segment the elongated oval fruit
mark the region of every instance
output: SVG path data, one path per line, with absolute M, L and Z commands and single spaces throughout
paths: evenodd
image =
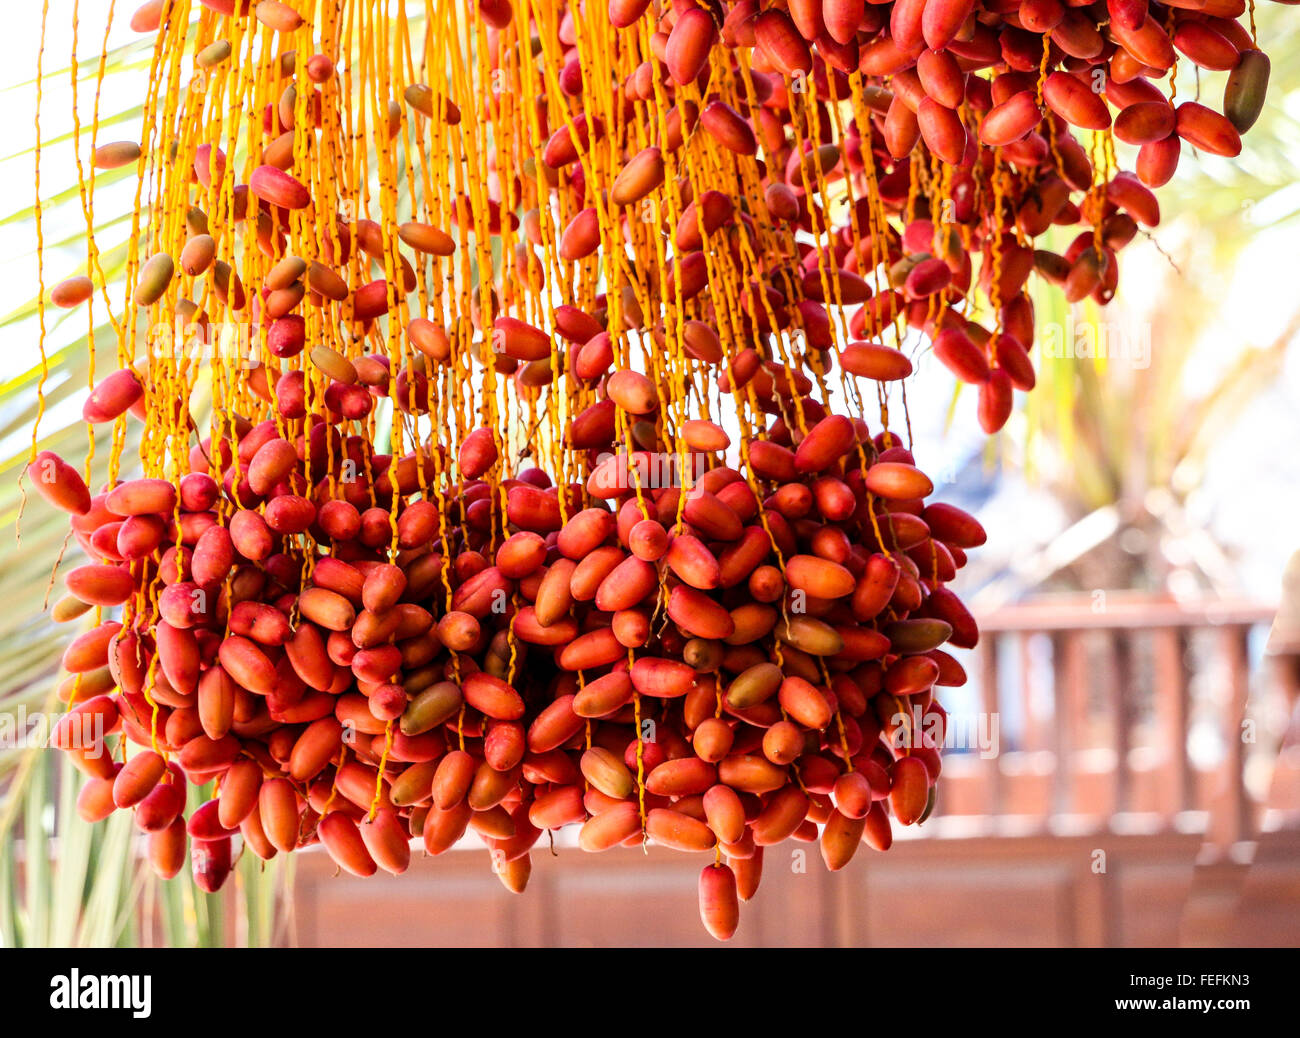
M 928 95 L 949 109 L 956 109 L 965 98 L 965 78 L 956 58 L 948 51 L 927 49 L 919 56 L 917 70 L 920 81 Z
M 600 224 L 598 211 L 592 206 L 577 212 L 565 227 L 562 233 L 558 250 L 560 258 L 570 262 L 580 260 L 596 252 L 600 246 Z
M 183 783 L 175 779 L 174 774 L 171 781 L 160 781 L 148 795 L 135 806 L 134 819 L 136 825 L 141 831 L 152 834 L 168 828 L 178 821 L 185 806 L 185 789 Z
M 699 902 L 701 918 L 706 928 L 715 939 L 723 941 L 730 940 L 734 935 L 739 923 L 739 902 L 735 875 L 730 867 L 724 864 L 712 863 L 703 868 L 699 880 Z
M 617 671 L 588 682 L 576 695 L 573 704 L 574 711 L 580 716 L 590 718 L 602 717 L 613 713 L 632 700 L 635 689 L 627 673 Z M 620 645 L 618 654 L 622 655 L 624 651 Z
M 410 861 L 410 835 L 397 814 L 392 808 L 380 808 L 372 817 L 362 821 L 358 826 L 360 836 L 371 859 L 381 868 L 394 875 L 405 873 Z
M 248 638 L 232 635 L 223 640 L 219 649 L 219 656 L 222 666 L 239 685 L 257 694 L 270 695 L 275 689 L 278 678 L 275 666 L 257 645 Z
M 688 446 L 695 450 L 706 451 L 723 451 L 730 445 L 730 437 L 722 427 L 711 421 L 692 419 L 683 424 L 682 434 Z
M 778 697 L 781 705 L 791 718 L 810 730 L 819 731 L 825 729 L 834 717 L 832 706 L 823 692 L 809 682 L 797 676 L 784 678 Z
M 1139 146 L 1168 137 L 1175 129 L 1176 118 L 1173 106 L 1162 100 L 1137 103 L 1128 106 L 1116 116 L 1114 124 L 1115 136 L 1126 143 Z
M 731 613 L 704 593 L 686 585 L 678 585 L 669 592 L 666 610 L 669 617 L 683 629 L 696 637 L 716 640 L 729 638 L 736 628 Z
M 858 30 L 862 22 L 866 7 L 864 0 L 823 0 L 821 7 L 821 14 L 827 32 L 832 39 L 841 44 L 849 44 L 856 38 Z
M 860 843 L 866 826 L 865 814 L 857 818 L 850 817 L 837 810 L 833 812 L 823 829 L 820 841 L 822 856 L 829 871 L 837 871 L 845 867 L 851 859 Z
M 351 628 L 356 618 L 356 610 L 352 603 L 342 595 L 322 587 L 312 587 L 304 590 L 298 597 L 298 607 L 302 616 L 323 628 L 333 631 L 345 631 Z
M 1148 12 L 1137 28 L 1129 28 L 1122 20 L 1113 22 L 1111 26 L 1111 34 L 1119 45 L 1141 64 L 1160 71 L 1168 70 L 1174 63 L 1176 56 L 1173 45 L 1163 26 Z
M 643 656 L 634 662 L 629 672 L 633 685 L 638 692 L 659 698 L 675 698 L 686 694 L 694 682 L 695 674 L 694 669 L 684 663 L 665 658 Z
M 139 306 L 149 306 L 159 301 L 165 293 L 173 277 L 175 266 L 172 257 L 165 253 L 158 253 L 153 256 L 141 267 L 132 300 Z
M 1162 186 L 1171 180 L 1177 168 L 1181 152 L 1181 141 L 1178 133 L 1173 133 L 1161 140 L 1148 142 L 1140 147 L 1135 170 L 1141 181 L 1149 187 L 1156 188 Z
M 282 480 L 289 476 L 298 464 L 299 459 L 293 444 L 276 436 L 264 443 L 250 461 L 247 473 L 249 484 L 254 493 L 266 495 Z
M 1257 121 L 1265 103 L 1271 68 L 1270 58 L 1260 50 L 1245 50 L 1240 55 L 1236 65 L 1228 76 L 1225 88 L 1223 106 L 1224 115 L 1239 133 L 1246 133 Z
M 82 820 L 92 824 L 110 816 L 117 809 L 113 796 L 114 779 L 91 777 L 83 786 L 77 797 L 77 811 Z
M 816 598 L 829 599 L 844 597 L 852 593 L 856 583 L 851 572 L 836 562 L 811 555 L 796 555 L 787 560 L 785 575 L 790 586 Z
M 203 48 L 195 55 L 195 63 L 197 67 L 205 69 L 213 68 L 225 62 L 231 56 L 232 48 L 227 40 L 217 40 Z
M 186 244 L 180 255 L 180 268 L 187 275 L 193 277 L 201 276 L 211 265 L 215 257 L 216 245 L 215 239 L 211 235 L 201 234 L 193 237 Z
M 262 165 L 255 169 L 249 178 L 249 188 L 252 193 L 268 202 L 281 208 L 292 210 L 304 209 L 311 204 L 311 195 L 307 188 L 296 178 L 285 171 L 269 165 Z
M 192 632 L 176 628 L 160 620 L 155 627 L 155 639 L 159 664 L 167 680 L 177 692 L 187 695 L 196 690 L 200 672 L 201 656 L 197 638 Z
M 808 797 L 797 786 L 788 785 L 774 793 L 752 824 L 754 838 L 756 846 L 770 846 L 781 842 L 793 834 L 806 817 L 809 805 Z
M 1007 373 L 1000 369 L 992 369 L 988 378 L 979 388 L 977 408 L 979 423 L 986 434 L 993 435 L 1003 428 L 1010 416 L 1013 408 L 1013 394 L 1011 380 Z
M 376 873 L 377 867 L 355 822 L 342 811 L 332 811 L 321 819 L 316 830 L 329 855 L 340 868 L 360 877 L 367 877 Z
M 981 142 L 991 147 L 1003 147 L 1025 138 L 1042 120 L 1042 112 L 1032 90 L 1023 90 L 988 111 L 980 126 L 979 134 Z
M 727 149 L 740 155 L 755 155 L 758 149 L 758 142 L 751 125 L 734 109 L 724 101 L 716 100 L 707 105 L 700 114 L 700 124 L 706 132 Z
M 50 291 L 50 300 L 54 305 L 64 309 L 71 309 L 87 301 L 93 293 L 94 285 L 90 278 L 83 275 L 78 275 L 66 279 L 53 286 Z
M 429 812 L 424 821 L 422 835 L 425 850 L 434 856 L 446 852 L 463 836 L 475 810 L 466 802 L 445 810 L 436 807 Z
M 96 148 L 92 157 L 92 164 L 97 169 L 111 170 L 134 163 L 138 160 L 142 152 L 138 143 L 130 141 L 120 141 L 101 145 Z
M 244 758 L 233 763 L 223 777 L 218 798 L 218 819 L 221 825 L 232 830 L 241 825 L 247 817 L 257 810 L 259 793 L 263 779 L 261 767 L 252 759 Z
M 812 71 L 812 54 L 807 42 L 798 31 L 794 23 L 786 13 L 778 9 L 771 8 L 758 15 L 753 24 L 755 42 L 775 68 L 785 76 L 806 75 Z
M 278 850 L 286 852 L 292 851 L 299 841 L 300 809 L 293 786 L 284 778 L 271 778 L 263 783 L 259 792 L 258 803 L 259 816 L 267 839 Z
M 462 444 L 458 453 L 458 463 L 462 473 L 467 479 L 477 479 L 493 467 L 499 457 L 495 436 L 492 430 L 481 428 L 473 431 Z
M 130 808 L 139 803 L 154 790 L 166 771 L 166 761 L 155 751 L 143 751 L 132 756 L 117 774 L 113 782 L 112 793 L 113 802 L 119 808 Z
M 658 408 L 658 399 L 655 384 L 646 376 L 633 370 L 621 370 L 614 373 L 607 382 L 606 387 L 609 397 L 621 408 L 631 414 L 642 415 L 651 413 Z
M 686 85 L 694 81 L 707 64 L 709 53 L 717 37 L 717 32 L 712 15 L 702 8 L 689 8 L 679 16 L 667 40 L 664 59 L 673 80 L 680 85 Z
M 921 102 L 916 113 L 918 126 L 925 143 L 940 159 L 951 165 L 960 164 L 966 152 L 967 131 L 959 116 L 951 109 L 927 95 Z
M 895 763 L 889 796 L 890 809 L 902 825 L 909 825 L 918 821 L 925 810 L 928 798 L 929 780 L 924 764 L 915 756 L 902 757 Z
M 303 22 L 302 16 L 292 7 L 278 0 L 261 0 L 257 4 L 254 14 L 263 24 L 278 32 L 291 32 L 297 29 Z
M 626 28 L 636 23 L 642 16 L 650 5 L 650 0 L 608 0 L 608 15 L 612 24 L 618 28 Z
M 80 635 L 71 642 L 65 650 L 60 662 L 63 669 L 74 675 L 96 671 L 100 668 L 106 668 L 109 661 L 109 646 L 121 629 L 121 625 L 114 622 L 101 624 Z
M 52 505 L 74 515 L 84 515 L 91 510 L 91 495 L 79 473 L 52 451 L 40 451 L 25 471 L 31 485 Z
M 756 663 L 734 679 L 728 689 L 726 699 L 731 706 L 741 709 L 745 709 L 756 706 L 777 694 L 783 679 L 781 668 L 776 663 Z
M 885 118 L 884 129 L 885 142 L 890 155 L 896 159 L 904 158 L 912 152 L 920 138 L 920 127 L 915 111 L 907 103 L 901 95 L 894 94 Z
M 1179 23 L 1171 38 L 1173 46 L 1201 68 L 1213 71 L 1227 71 L 1235 68 L 1239 58 L 1237 48 L 1224 36 L 1209 25 L 1202 22 L 1184 20 Z
M 64 579 L 69 592 L 82 601 L 96 606 L 109 607 L 119 605 L 128 600 L 135 591 L 135 581 L 130 572 L 115 565 L 101 565 L 91 564 L 71 570 Z
M 550 336 L 541 330 L 515 318 L 501 317 L 495 321 L 493 333 L 493 348 L 499 352 L 518 360 L 530 361 L 548 358 L 552 349 Z
M 714 766 L 695 757 L 688 756 L 674 760 L 666 761 L 654 768 L 645 779 L 646 789 L 653 794 L 674 797 L 690 796 L 703 794 L 716 783 L 717 774 Z
M 711 829 L 704 822 L 683 813 L 662 808 L 654 808 L 648 811 L 646 818 L 646 832 L 650 839 L 663 846 L 674 850 L 696 852 L 711 850 L 717 841 Z
M 720 783 L 713 786 L 704 793 L 703 805 L 707 821 L 721 843 L 735 844 L 743 838 L 746 826 L 745 809 L 739 795 L 730 785 Z
M 1104 100 L 1079 78 L 1066 72 L 1059 71 L 1049 74 L 1043 85 L 1043 100 L 1051 110 L 1073 125 L 1092 130 L 1101 130 L 1111 126 L 1111 117 Z
M 454 750 L 446 755 L 439 763 L 432 779 L 430 792 L 434 805 L 441 810 L 449 810 L 465 800 L 472 786 L 477 768 L 477 763 L 471 755 L 463 750 Z
M 804 615 L 791 615 L 788 620 L 782 619 L 774 629 L 777 638 L 786 643 L 812 656 L 833 656 L 839 654 L 844 648 L 844 638 L 830 625 L 813 617 Z
M 617 846 L 641 831 L 641 819 L 636 802 L 625 801 L 614 805 L 588 819 L 583 825 L 578 836 L 579 845 L 584 851 L 598 852 Z
M 648 146 L 631 159 L 614 180 L 610 190 L 610 199 L 614 204 L 622 206 L 631 205 L 645 197 L 662 184 L 664 179 L 664 163 L 660 149 L 654 146 Z
M 432 118 L 435 113 L 435 97 L 431 88 L 424 84 L 410 84 L 404 90 L 403 95 L 408 104 L 418 112 L 427 117 Z
M 149 833 L 147 852 L 151 867 L 160 878 L 169 879 L 178 874 L 184 866 L 187 835 L 184 820 L 177 818 L 165 828 Z M 204 877 L 199 886 L 212 883 L 221 872 L 219 868 L 211 874 L 204 865 Z M 196 855 L 204 852 L 197 840 L 194 851 Z M 199 858 L 194 857 L 196 874 L 200 870 Z
M 1137 30 L 1146 19 L 1148 8 L 1148 0 L 1107 0 L 1106 7 L 1112 20 L 1129 30 Z
M 478 672 L 467 676 L 463 679 L 461 687 L 465 702 L 489 717 L 505 721 L 516 720 L 524 715 L 524 703 L 518 692 L 510 685 L 488 673 Z
M 603 793 L 615 799 L 623 799 L 629 796 L 635 788 L 635 781 L 630 771 L 618 755 L 607 749 L 600 747 L 592 747 L 583 754 L 580 765 L 584 778 Z
M 218 840 L 227 838 L 233 833 L 220 824 L 218 815 L 219 803 L 215 800 L 208 800 L 192 811 L 187 822 L 188 835 L 197 840 Z
M 577 785 L 557 786 L 535 799 L 529 811 L 529 822 L 538 829 L 559 829 L 566 825 L 582 822 L 586 817 L 586 810 L 583 800 L 581 787 Z
M 786 786 L 788 778 L 785 768 L 774 764 L 762 757 L 749 754 L 733 754 L 717 764 L 719 781 L 737 791 L 760 794 L 778 790 Z
M 83 602 L 71 595 L 65 595 L 54 603 L 50 610 L 52 620 L 57 623 L 66 623 L 85 615 L 93 606 L 89 603 Z
M 443 230 L 433 225 L 416 221 L 409 221 L 398 226 L 398 236 L 404 243 L 421 252 L 442 257 L 451 256 L 456 248 L 455 240 Z
M 584 728 L 584 719 L 574 711 L 575 695 L 569 694 L 558 698 L 538 714 L 527 732 L 528 749 L 534 753 L 545 753 L 562 745 Z
M 1176 133 L 1198 149 L 1220 156 L 1234 157 L 1241 153 L 1242 144 L 1239 132 L 1228 119 L 1205 106 L 1193 101 L 1186 101 L 1179 104 L 1176 111 Z
M 882 497 L 894 499 L 907 499 L 928 497 L 934 490 L 932 481 L 922 472 L 914 466 L 898 462 L 880 462 L 868 469 L 863 480 L 868 490 Z
M 833 789 L 834 802 L 838 811 L 849 819 L 864 818 L 875 798 L 872 787 L 867 777 L 860 770 L 843 774 L 836 782 Z
M 925 0 L 921 23 L 922 31 L 926 46 L 935 51 L 941 51 L 956 39 L 974 7 L 974 0 Z
M 987 357 L 965 332 L 956 328 L 948 328 L 939 333 L 933 344 L 933 351 L 936 358 L 961 380 L 976 385 L 983 383 L 988 378 L 989 368 Z
M 795 453 L 794 461 L 796 469 L 801 472 L 821 472 L 857 444 L 857 429 L 848 418 L 838 415 L 830 415 L 818 422 L 803 439 Z

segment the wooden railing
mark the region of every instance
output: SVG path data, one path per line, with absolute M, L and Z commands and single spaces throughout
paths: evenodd
M 971 680 L 965 689 L 942 689 L 955 733 L 997 729 L 997 753 L 957 745 L 945 752 L 941 796 L 927 834 L 938 836 L 1110 830 L 1116 832 L 1199 831 L 1219 847 L 1242 841 L 1264 826 L 1282 824 L 1295 783 L 1294 767 L 1276 754 L 1280 735 L 1262 722 L 1289 713 L 1287 697 L 1263 666 L 1263 642 L 1275 608 L 1253 602 L 1183 602 L 1108 591 L 1103 595 L 1042 598 L 1002 608 L 980 618 L 981 641 L 963 660 Z M 1248 763 L 1257 764 L 1254 789 L 1247 781 Z
M 942 691 L 956 722 L 965 708 L 1000 719 L 998 754 L 946 752 L 938 812 L 922 826 L 902 830 L 888 854 L 862 849 L 841 873 L 826 873 L 815 845 L 792 843 L 767 849 L 761 890 L 745 908 L 733 946 L 1037 946 L 1294 945 L 1300 924 L 1300 766 L 1277 752 L 1286 718 L 1294 716 L 1295 685 L 1271 679 L 1260 652 L 1273 609 L 1252 603 L 1182 604 L 1111 594 L 1105 599 L 1048 599 L 1013 606 L 984 617 L 981 643 L 966 659 L 970 686 Z M 585 854 L 562 835 L 552 852 L 543 840 L 534 850 L 530 888 L 520 897 L 502 889 L 477 838 L 435 859 L 416 852 L 406 876 L 357 879 L 339 871 L 318 848 L 300 854 L 282 943 L 304 945 L 715 946 L 696 918 L 696 886 L 701 858 L 656 847 Z M 1257 724 L 1256 742 L 1242 740 L 1242 719 Z

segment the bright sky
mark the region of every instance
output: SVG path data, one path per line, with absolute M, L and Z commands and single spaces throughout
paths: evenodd
M 5 29 L 0 35 L 0 200 L 0 212 L 15 211 L 35 201 L 34 158 L 36 104 L 34 87 L 41 21 L 41 3 L 9 5 L 5 12 Z M 72 46 L 71 12 L 80 11 L 81 26 L 77 50 L 84 67 L 98 58 L 109 2 L 105 0 L 50 0 L 50 26 L 43 63 L 47 73 L 62 73 L 46 86 L 42 103 L 42 137 L 48 139 L 68 133 L 72 99 L 69 63 Z M 37 291 L 36 238 L 33 220 L 23 219 L 0 227 L 0 313 L 8 314 L 35 297 Z M 46 224 L 46 288 L 70 274 L 84 272 L 84 245 L 79 241 L 62 250 L 51 246 L 78 233 L 81 223 Z M 7 379 L 28 369 L 40 359 L 36 349 L 37 323 L 34 318 L 7 331 L 0 357 L 0 377 Z M 70 141 L 45 148 L 41 159 L 42 196 L 76 186 L 73 145 Z M 128 212 L 131 204 L 131 186 L 124 184 L 96 195 L 98 213 Z M 101 103 L 104 112 L 129 108 L 133 101 L 123 83 L 107 83 Z M 53 345 L 63 345 L 85 330 L 75 318 L 62 328 L 54 327 L 62 312 L 47 314 Z M 132 4 L 118 3 L 114 22 L 122 22 L 109 39 L 109 47 L 118 46 L 136 36 L 126 27 Z M 138 124 L 122 124 L 106 132 L 108 140 L 138 137 Z M 108 230 L 100 236 L 101 249 L 110 247 L 125 238 L 125 228 Z M 80 99 L 83 123 L 89 123 L 93 98 L 83 95 Z M 49 417 L 54 426 L 68 420 L 56 410 Z M 89 154 L 89 134 L 84 135 L 81 150 L 84 160 Z M 0 456 L 9 453 L 10 444 L 0 444 Z M 80 404 L 69 402 L 66 407 L 76 414 Z

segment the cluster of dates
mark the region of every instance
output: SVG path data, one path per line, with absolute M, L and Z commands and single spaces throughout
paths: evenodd
M 701 878 L 705 923 L 721 938 L 735 931 L 738 902 L 757 887 L 763 848 L 792 837 L 819 839 L 828 868 L 843 868 L 861 842 L 887 849 L 893 820 L 908 825 L 926 816 L 938 772 L 943 713 L 933 689 L 965 681 L 961 667 L 940 645 L 973 646 L 977 629 L 957 597 L 944 587 L 985 534 L 970 515 L 926 499 L 933 487 L 904 448 L 841 415 L 814 416 L 799 441 L 782 428 L 751 444 L 747 465 L 723 465 L 727 433 L 709 421 L 691 427 L 690 479 L 658 487 L 652 452 L 609 453 L 584 486 L 557 487 L 537 468 L 500 483 L 500 503 L 479 475 L 496 460 L 490 430 L 473 433 L 458 451 L 459 483 L 434 496 L 439 458 L 387 458 L 329 422 L 298 418 L 244 426 L 229 440 L 195 446 L 191 472 L 180 480 L 130 479 L 92 497 L 77 473 L 48 452 L 32 463 L 31 484 L 72 515 L 72 531 L 95 562 L 70 569 L 57 616 L 123 608 L 74 640 L 63 657 L 70 708 L 53 737 L 89 777 L 78 804 L 89 820 L 126 808 L 150 838 L 150 859 L 163 876 L 182 868 L 188 835 L 200 884 L 215 890 L 230 871 L 232 836 L 262 858 L 318 841 L 350 873 L 403 872 L 413 838 L 437 855 L 472 829 L 484 839 L 506 886 L 522 890 L 541 831 L 575 825 L 585 851 L 643 841 L 723 856 Z M 331 495 L 330 459 L 358 461 L 349 497 Z M 185 815 L 185 785 L 215 781 L 217 795 Z M 119 731 L 132 746 L 123 764 L 102 739 Z M 489 551 L 498 504 L 512 532 Z M 213 450 L 226 466 L 222 483 L 207 474 Z M 303 552 L 304 533 L 324 552 Z
M 1265 100 L 1271 63 L 1241 22 L 1247 0 L 1064 2 L 1060 0 L 908 0 L 882 4 L 857 0 L 738 0 L 676 0 L 661 18 L 649 58 L 623 87 L 628 98 L 651 97 L 656 79 L 669 97 L 681 92 L 680 113 L 734 153 L 764 155 L 767 216 L 787 220 L 815 240 L 793 274 L 811 303 L 780 299 L 814 351 L 830 348 L 825 304 L 865 303 L 852 316 L 851 333 L 870 336 L 900 317 L 932 343 L 935 356 L 961 381 L 979 388 L 979 421 L 988 434 L 1000 430 L 1013 410 L 1013 391 L 1033 388 L 1034 316 L 1027 285 L 1032 272 L 1060 287 L 1069 301 L 1110 302 L 1118 286 L 1118 254 L 1139 232 L 1160 222 L 1155 189 L 1172 179 L 1185 144 L 1209 154 L 1236 157 Z M 1180 56 L 1205 72 L 1227 72 L 1221 113 L 1196 100 L 1176 101 L 1169 85 Z M 736 97 L 714 89 L 717 51 L 744 54 L 749 90 Z M 818 209 L 818 186 L 842 179 L 852 181 L 857 201 L 851 216 L 837 221 Z M 632 33 L 653 6 L 647 0 L 608 0 L 610 21 Z M 1086 134 L 1110 134 L 1138 149 L 1135 172 L 1116 169 L 1108 142 L 1099 147 Z M 958 309 L 975 282 L 992 306 L 992 329 Z M 1034 246 L 1052 226 L 1081 228 L 1063 253 Z M 840 131 L 827 106 L 852 97 L 858 116 Z M 818 98 L 805 125 L 792 118 L 792 92 Z M 867 231 L 870 204 L 878 198 L 886 217 Z M 577 47 L 570 48 L 565 72 L 580 75 Z M 819 266 L 840 284 L 823 296 Z M 949 169 L 945 177 L 930 176 L 937 163 Z
M 1064 4 L 1056 0 L 794 0 L 788 3 L 610 0 L 606 10 L 481 0 L 464 15 L 491 76 L 394 85 L 366 156 L 400 152 L 436 190 L 399 220 L 396 183 L 381 176 L 375 211 L 356 214 L 371 189 L 348 138 L 337 28 L 354 4 L 151 0 L 131 20 L 171 47 L 175 19 L 199 11 L 194 70 L 241 70 L 237 29 L 257 29 L 264 49 L 242 82 L 267 100 L 232 161 L 223 134 L 197 140 L 181 128 L 227 117 L 199 92 L 181 93 L 165 163 L 130 141 L 101 145 L 94 167 L 153 169 L 164 195 L 188 207 L 131 277 L 127 305 L 163 327 L 251 323 L 262 363 L 235 372 L 245 413 L 217 413 L 204 437 L 181 404 L 194 383 L 158 351 L 101 379 L 84 405 L 88 424 L 145 423 L 148 477 L 113 481 L 93 496 L 73 466 L 44 451 L 28 466 L 29 483 L 66 512 L 89 562 L 69 570 L 57 621 L 99 612 L 64 655 L 66 715 L 53 738 L 89 776 L 79 806 L 89 820 L 131 809 L 160 875 L 179 872 L 189 847 L 200 886 L 220 888 L 240 845 L 263 859 L 316 842 L 353 874 L 405 871 L 413 842 L 435 855 L 477 832 L 507 888 L 523 890 L 541 833 L 573 825 L 585 851 L 645 842 L 712 855 L 700 876 L 701 916 L 714 937 L 729 938 L 760 877 L 763 849 L 789 838 L 819 842 L 831 870 L 933 810 L 945 716 L 934 690 L 966 680 L 949 647 L 972 648 L 977 626 L 948 585 L 985 534 L 974 518 L 942 502 L 882 410 L 878 433 L 859 414 L 862 382 L 881 399 L 913 370 L 902 336 L 914 328 L 958 379 L 979 389 L 979 422 L 992 434 L 1034 382 L 1032 276 L 1060 285 L 1069 301 L 1109 302 L 1118 286 L 1118 251 L 1160 217 L 1154 190 L 1171 177 L 1184 144 L 1231 157 L 1262 106 L 1269 62 L 1239 23 L 1243 0 Z M 483 403 L 499 395 L 533 407 L 556 449 L 521 468 L 508 421 Z M 1180 57 L 1228 75 L 1223 115 L 1159 86 Z M 376 417 L 452 424 L 456 437 L 435 436 L 394 457 L 376 435 Z M 96 288 L 82 275 L 53 288 L 54 305 L 81 306 Z M 1111 135 L 1139 147 L 1136 174 L 1116 169 Z M 1053 226 L 1080 228 L 1061 254 L 1035 246 Z M 187 812 L 186 786 L 211 784 L 213 799 Z M 729 396 L 737 421 L 697 407 Z M 483 162 L 460 180 L 461 151 Z M 431 0 L 431 23 L 455 21 Z

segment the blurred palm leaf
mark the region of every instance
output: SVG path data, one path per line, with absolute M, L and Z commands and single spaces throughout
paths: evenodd
M 215 896 L 199 892 L 187 870 L 171 881 L 159 881 L 143 861 L 143 840 L 124 811 L 93 827 L 80 820 L 74 807 L 82 779 L 61 754 L 21 743 L 0 746 L 0 946 L 125 946 L 160 943 L 168 946 L 267 945 L 277 940 L 290 871 L 277 861 L 266 865 L 245 853 L 226 887 Z M 21 493 L 18 484 L 33 442 L 81 466 L 90 446 L 79 405 L 93 368 L 102 374 L 116 366 L 117 338 L 100 303 L 94 328 L 87 328 L 85 308 L 67 314 L 48 310 L 44 362 L 36 348 L 38 301 L 35 294 L 0 319 L 7 341 L 27 344 L 10 356 L 13 371 L 0 388 L 0 587 L 7 607 L 0 614 L 0 718 L 31 718 L 62 708 L 53 694 L 63 646 L 87 624 L 52 625 L 44 611 L 53 565 L 65 549 L 66 517 L 30 494 L 17 537 Z M 41 207 L 47 252 L 46 287 L 71 273 L 66 256 L 84 256 L 84 225 L 79 189 L 72 168 L 54 169 L 44 165 Z M 146 44 L 134 43 L 108 51 L 106 82 L 147 71 Z M 70 115 L 45 105 L 43 150 L 73 142 Z M 78 68 L 83 120 L 80 144 L 85 162 L 91 136 L 85 122 L 97 72 L 97 53 Z M 33 226 L 35 197 L 8 197 L 0 226 Z M 107 284 L 120 286 L 129 248 L 123 243 L 105 247 L 100 259 Z M 89 485 L 100 486 L 108 479 L 107 437 L 99 436 Z M 125 237 L 130 213 L 96 221 L 100 240 Z M 101 130 L 139 121 L 140 106 L 100 114 Z M 35 80 L 4 92 L 3 103 L 29 105 Z M 30 168 L 35 148 L 19 148 L 0 162 Z M 134 174 L 130 169 L 99 174 L 97 191 Z M 68 66 L 45 74 L 45 86 L 67 82 Z M 128 438 L 122 458 L 128 471 L 137 452 L 137 442 Z M 38 430 L 38 388 L 45 400 Z
M 0 947 L 138 946 L 151 944 L 213 947 L 235 942 L 247 946 L 268 946 L 283 938 L 277 905 L 283 900 L 288 872 L 278 860 L 264 865 L 249 853 L 243 856 L 231 881 L 217 894 L 201 893 L 186 874 L 165 882 L 138 864 L 137 835 L 129 812 L 118 812 L 100 825 L 84 824 L 74 813 L 79 775 L 59 753 L 35 751 L 35 766 L 22 798 L 23 823 L 21 840 L 12 828 L 0 840 Z
M 1152 235 L 1162 256 L 1149 258 L 1163 269 L 1147 301 L 1126 297 L 1124 269 L 1135 260 L 1121 253 L 1121 285 L 1117 301 L 1103 311 L 1090 302 L 1071 308 L 1058 291 L 1039 282 L 1034 299 L 1040 327 L 1076 327 L 1095 333 L 1150 330 L 1148 364 L 1037 355 L 1039 387 L 1026 397 L 1023 432 L 1013 435 L 1004 456 L 1022 457 L 1074 520 L 1114 504 L 1127 522 L 1142 512 L 1148 489 L 1169 487 L 1180 467 L 1198 470 L 1210 445 L 1275 381 L 1286 352 L 1300 330 L 1300 306 L 1272 341 L 1243 347 L 1218 369 L 1210 387 L 1193 385 L 1188 373 L 1198 359 L 1191 344 L 1220 317 L 1235 263 L 1256 234 L 1296 220 L 1300 206 L 1293 170 L 1300 151 L 1300 65 L 1286 57 L 1300 48 L 1300 25 L 1291 10 L 1270 3 L 1257 10 L 1258 35 L 1274 58 L 1268 101 L 1259 120 L 1244 138 L 1244 151 L 1236 160 L 1204 156 L 1185 146 L 1177 176 L 1159 192 L 1164 222 Z M 1218 110 L 1225 74 L 1207 74 L 1182 61 L 1176 79 L 1178 100 L 1197 97 Z M 1120 146 L 1121 167 L 1132 169 L 1135 149 Z M 1139 315 L 1134 303 L 1153 302 L 1148 312 Z M 1166 239 L 1174 242 L 1172 257 L 1161 247 Z

